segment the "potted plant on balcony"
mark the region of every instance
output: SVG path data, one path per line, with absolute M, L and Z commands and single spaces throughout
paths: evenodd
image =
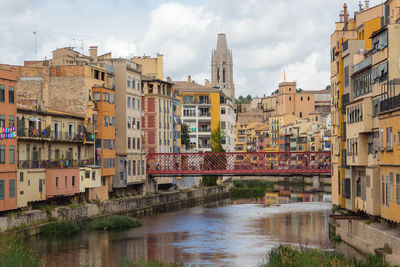
M 44 137 L 49 138 L 51 135 L 51 126 L 49 125 L 45 128 Z

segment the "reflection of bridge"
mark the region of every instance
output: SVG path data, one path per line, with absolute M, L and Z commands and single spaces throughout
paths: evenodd
M 152 175 L 236 175 L 244 176 L 251 175 L 305 175 L 309 176 L 316 175 L 330 175 L 331 171 L 331 152 L 228 152 L 226 153 L 151 153 L 147 155 L 147 174 Z

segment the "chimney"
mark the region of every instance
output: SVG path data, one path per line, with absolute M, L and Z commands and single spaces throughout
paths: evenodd
M 362 3 L 363 2 L 359 1 L 359 11 L 360 11 L 364 10 L 362 8 Z
M 369 9 L 369 0 L 365 0 L 365 10 Z
M 98 47 L 96 46 L 90 46 L 89 50 L 89 54 L 91 58 L 95 61 L 97 61 L 97 57 Z
M 209 80 L 207 79 L 205 79 L 205 86 L 211 88 L 211 84 Z
M 188 75 L 188 83 L 191 83 L 192 81 L 191 77 L 192 76 Z
M 339 15 L 340 17 L 340 22 L 343 22 L 344 13 L 343 10 L 342 10 Z
M 347 30 L 348 28 L 348 18 L 347 5 L 348 4 L 344 3 L 344 30 Z

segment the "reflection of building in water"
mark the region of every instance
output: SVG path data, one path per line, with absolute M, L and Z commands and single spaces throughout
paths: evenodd
M 313 212 L 291 212 L 293 213 L 275 214 L 273 216 L 260 219 L 261 223 L 263 227 L 261 231 L 263 235 L 269 235 L 279 240 L 279 242 L 300 244 L 307 245 L 329 246 L 329 235 L 326 227 L 328 220 L 328 213 L 320 214 Z

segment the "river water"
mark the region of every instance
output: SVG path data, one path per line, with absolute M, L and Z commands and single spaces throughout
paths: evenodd
M 215 266 L 255 266 L 265 258 L 268 251 L 273 247 L 282 243 L 298 244 L 326 249 L 334 248 L 328 237 L 328 222 L 331 205 L 327 203 L 296 203 L 267 208 L 257 204 L 244 204 L 238 205 L 228 204 L 212 207 L 207 206 L 188 208 L 173 212 L 152 215 L 141 219 L 144 226 L 130 230 L 115 232 L 84 232 L 80 235 L 68 238 L 57 238 L 35 237 L 28 240 L 28 244 L 41 258 L 43 266 L 118 266 L 121 259 L 130 258 L 150 260 L 157 259 L 169 262 L 176 261 L 182 261 L 189 264 Z

